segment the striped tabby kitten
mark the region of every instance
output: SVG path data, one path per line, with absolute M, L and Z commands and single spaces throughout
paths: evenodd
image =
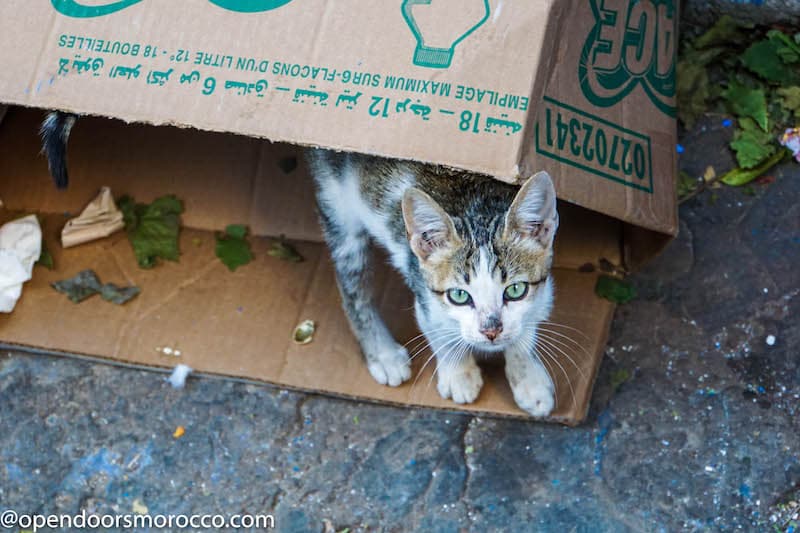
M 535 416 L 548 415 L 554 406 L 554 384 L 534 351 L 538 324 L 549 317 L 553 300 L 553 282 L 549 275 L 553 252 L 553 240 L 558 224 L 555 190 L 549 176 L 541 171 L 519 188 L 482 176 L 425 165 L 315 149 L 308 155 L 316 183 L 323 228 L 332 255 L 344 308 L 364 354 L 370 373 L 379 383 L 397 386 L 411 377 L 409 352 L 393 339 L 369 296 L 367 247 L 371 239 L 384 247 L 414 294 L 417 321 L 436 358 L 439 394 L 458 403 L 470 403 L 478 398 L 483 382 L 475 356 L 505 353 L 505 371 L 518 406 Z

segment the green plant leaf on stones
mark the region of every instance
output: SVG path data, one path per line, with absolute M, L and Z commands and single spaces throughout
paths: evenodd
M 613 372 L 611 376 L 610 383 L 612 388 L 615 392 L 625 383 L 630 380 L 631 375 L 627 369 L 622 368 Z
M 752 25 L 743 24 L 737 21 L 729 15 L 723 15 L 716 23 L 703 34 L 694 41 L 694 46 L 699 49 L 708 48 L 714 46 L 727 45 L 740 42 L 747 36 L 744 30 L 752 28 Z
M 800 86 L 792 86 L 790 87 L 784 87 L 778 88 L 776 92 L 779 96 L 781 105 L 784 109 L 793 113 L 796 119 L 800 119 Z
M 761 164 L 751 169 L 735 168 L 728 172 L 719 179 L 728 186 L 742 186 L 748 184 L 762 175 L 790 154 L 785 148 L 780 148 L 774 155 L 766 160 Z
M 752 119 L 748 118 L 744 118 L 739 121 L 740 128 L 735 134 L 734 139 L 730 144 L 731 148 L 735 151 L 736 157 L 740 167 L 744 169 L 750 169 L 757 166 L 766 159 L 775 153 L 777 145 L 773 143 L 773 136 L 769 133 L 765 132 L 758 127 Z
M 603 275 L 598 278 L 595 288 L 595 291 L 598 296 L 618 304 L 628 303 L 636 297 L 636 290 L 631 284 L 623 280 L 611 276 Z
M 763 131 L 768 131 L 768 119 L 766 99 L 763 89 L 752 89 L 732 80 L 723 95 L 726 99 L 732 113 L 740 117 L 750 117 L 760 126 Z
M 792 49 L 786 48 L 780 39 L 776 37 L 766 39 L 752 44 L 742 55 L 742 63 L 750 70 L 770 82 L 782 84 L 796 82 L 798 78 L 797 73 L 792 69 L 787 67 L 785 58 L 792 62 L 796 60 L 795 53 Z
M 135 286 L 122 287 L 111 283 L 102 284 L 95 272 L 91 270 L 84 270 L 71 278 L 55 282 L 51 284 L 54 289 L 66 295 L 74 303 L 79 303 L 92 296 L 99 294 L 105 300 L 118 305 L 122 305 L 134 298 L 140 293 L 140 289 Z
M 129 196 L 121 197 L 117 204 L 123 215 L 127 234 L 132 246 L 139 266 L 148 269 L 153 267 L 157 264 L 159 259 L 177 261 L 180 255 L 178 239 L 181 226 L 181 220 L 180 216 L 183 211 L 183 204 L 175 195 L 168 195 L 158 198 L 149 204 L 137 203 Z
M 729 144 L 739 167 L 719 181 L 726 184 L 748 182 L 770 169 L 764 164 L 782 160 L 779 136 L 784 130 L 797 126 L 800 119 L 800 39 L 777 29 L 741 25 L 729 17 L 721 17 L 714 26 L 701 35 L 682 43 L 678 62 L 676 82 L 679 120 L 690 129 L 698 117 L 706 113 L 733 115 L 738 126 Z
M 217 235 L 216 249 L 215 249 L 217 257 L 227 266 L 230 271 L 234 271 L 239 267 L 247 264 L 252 261 L 253 255 L 248 242 L 246 239 L 248 232 L 247 226 L 234 224 L 227 227 L 224 233 Z
M 680 171 L 677 182 L 677 194 L 679 199 L 686 197 L 695 191 L 699 184 L 699 181 L 684 171 Z
M 708 110 L 709 102 L 718 96 L 718 89 L 709 82 L 708 66 L 726 56 L 730 55 L 731 48 L 734 44 L 742 41 L 745 35 L 744 27 L 729 16 L 725 15 L 719 19 L 715 25 L 693 41 L 684 45 L 682 49 L 676 66 L 678 113 L 679 119 L 687 128 L 691 128 L 698 117 Z
M 710 97 L 708 73 L 705 66 L 692 60 L 678 61 L 677 70 L 677 89 L 678 111 L 679 118 L 687 128 L 691 128 L 695 122 L 707 109 L 707 102 Z

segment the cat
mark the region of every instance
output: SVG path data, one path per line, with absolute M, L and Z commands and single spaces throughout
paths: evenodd
M 316 149 L 307 152 L 316 187 L 321 223 L 331 254 L 344 309 L 365 357 L 369 372 L 378 383 L 396 387 L 412 377 L 408 350 L 394 340 L 370 298 L 368 244 L 372 241 L 385 248 L 394 267 L 401 273 L 414 296 L 417 322 L 436 360 L 437 390 L 442 397 L 461 404 L 475 402 L 484 383 L 475 357 L 505 355 L 505 371 L 517 405 L 535 417 L 548 415 L 554 407 L 554 383 L 535 351 L 537 327 L 550 316 L 555 290 L 550 272 L 553 258 L 553 241 L 559 223 L 554 186 L 547 172 L 538 172 L 518 188 L 489 177 L 429 165 Z
M 436 361 L 437 389 L 442 397 L 461 404 L 475 402 L 484 383 L 475 357 L 505 355 L 505 371 L 517 405 L 534 416 L 546 416 L 554 408 L 554 383 L 535 351 L 538 325 L 550 316 L 554 290 L 551 274 L 553 242 L 558 225 L 555 189 L 546 172 L 538 172 L 518 188 L 487 176 L 450 170 L 443 167 L 310 148 L 307 158 L 315 181 L 321 223 L 332 257 L 344 309 L 365 357 L 369 372 L 378 383 L 396 387 L 412 377 L 409 352 L 394 340 L 370 298 L 368 245 L 373 241 L 387 250 L 391 263 L 401 273 L 414 296 L 416 319 Z M 60 188 L 67 187 L 66 145 L 77 116 L 61 112 L 49 113 L 41 128 L 43 148 L 54 183 Z

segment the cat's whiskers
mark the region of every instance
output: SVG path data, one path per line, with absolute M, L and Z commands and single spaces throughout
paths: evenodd
M 538 343 L 540 339 L 536 338 L 536 352 L 540 355 L 544 356 L 550 359 L 553 363 L 559 367 L 565 378 L 570 389 L 573 402 L 573 406 L 577 406 L 577 402 L 573 385 L 572 384 L 569 375 L 563 365 L 558 360 L 554 353 L 546 345 Z
M 548 328 L 544 327 L 539 327 L 537 331 L 543 331 L 551 335 L 555 335 L 562 339 L 570 342 L 575 346 L 579 348 L 589 358 L 591 358 L 591 355 L 586 347 L 585 347 L 572 338 L 557 331 L 554 331 Z
M 423 353 L 431 346 L 431 343 L 450 342 L 452 339 L 461 335 L 459 331 L 453 332 L 446 332 L 434 338 L 430 339 L 426 339 L 426 342 L 422 342 L 416 346 L 418 347 L 409 358 L 409 361 L 413 361 L 417 357 Z
M 553 342 L 558 342 L 556 339 L 549 338 L 545 335 L 537 335 L 537 340 L 541 341 L 543 345 L 547 346 L 554 352 L 558 352 L 570 361 L 570 362 L 575 368 L 581 376 L 584 381 L 586 380 L 586 376 L 582 368 L 579 367 L 572 357 L 561 348 Z M 569 347 L 562 343 L 562 346 Z
M 552 326 L 563 328 L 574 332 L 582 336 L 586 340 L 591 342 L 590 337 L 583 331 L 573 327 L 563 324 L 546 320 L 539 321 L 539 325 L 543 325 Z
M 553 387 L 554 395 L 555 408 L 558 408 L 558 387 L 557 382 L 554 378 L 553 374 L 554 374 L 552 367 L 546 360 L 540 357 L 535 345 L 535 339 L 527 338 L 523 340 L 526 353 L 527 353 L 533 358 L 540 362 L 546 371 L 546 374 L 551 385 Z
M 447 368 L 448 372 L 454 369 L 458 363 L 460 363 L 461 359 L 470 348 L 469 344 L 462 341 L 449 350 L 448 354 L 440 359 L 437 359 L 437 363 L 426 387 L 426 391 L 430 389 L 432 382 L 438 371 L 441 363 Z M 450 357 L 454 350 L 460 350 L 456 357 Z
M 414 380 L 412 384 L 410 392 L 413 393 L 414 390 L 419 379 L 422 375 L 424 371 L 427 366 L 441 351 L 450 346 L 454 343 L 457 345 L 463 341 L 459 335 L 454 338 L 448 341 L 433 352 L 423 365 Z M 432 378 L 436 372 L 436 368 L 435 366 Z M 438 362 L 437 365 L 438 368 Z
M 456 328 L 450 327 L 443 327 L 431 331 L 426 334 L 424 332 L 417 335 L 403 344 L 403 347 L 408 347 L 409 343 L 410 344 L 418 339 L 423 339 L 421 342 L 432 336 L 437 335 L 440 333 L 445 332 L 456 331 Z M 419 341 L 412 350 L 419 346 Z
M 425 337 L 425 333 L 420 333 L 414 337 L 403 344 L 403 347 L 408 347 L 409 344 L 420 338 Z

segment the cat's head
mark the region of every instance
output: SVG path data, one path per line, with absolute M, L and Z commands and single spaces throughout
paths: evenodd
M 428 292 L 429 315 L 445 329 L 460 331 L 462 340 L 474 348 L 488 352 L 499 351 L 518 341 L 540 322 L 547 319 L 552 308 L 553 288 L 550 272 L 553 253 L 553 242 L 558 224 L 555 190 L 550 176 L 544 172 L 539 172 L 524 183 L 507 210 L 487 219 L 473 220 L 466 217 L 451 217 L 428 195 L 417 189 L 409 189 L 403 197 L 403 214 L 411 248 L 418 259 Z

